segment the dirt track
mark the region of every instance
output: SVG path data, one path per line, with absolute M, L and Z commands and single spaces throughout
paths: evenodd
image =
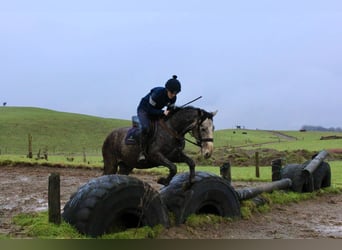
M 204 228 L 190 228 L 184 225 L 170 228 L 161 234 L 158 238 L 173 238 L 230 239 L 274 239 L 278 238 L 289 239 L 328 238 L 337 238 L 342 239 L 342 195 L 326 195 L 316 199 L 288 205 L 279 205 L 273 206 L 272 211 L 264 214 L 255 214 L 252 219 L 211 225 Z M 47 210 L 48 182 L 48 176 L 54 172 L 58 172 L 61 176 L 61 202 L 62 208 L 68 200 L 71 194 L 76 191 L 78 187 L 89 181 L 91 179 L 102 175 L 101 170 L 81 169 L 22 166 L 0 166 L 0 234 L 7 234 L 13 237 L 26 237 L 20 229 L 11 223 L 12 217 L 18 213 L 22 213 Z M 143 175 L 135 175 L 141 179 L 148 182 L 158 189 L 160 187 L 156 182 L 157 176 Z

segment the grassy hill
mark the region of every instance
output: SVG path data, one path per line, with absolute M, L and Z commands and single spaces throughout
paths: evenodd
M 32 147 L 34 156 L 40 150 L 48 150 L 49 156 L 56 155 L 82 155 L 84 150 L 88 156 L 98 156 L 100 162 L 102 144 L 105 138 L 112 129 L 119 127 L 130 126 L 131 122 L 127 120 L 109 119 L 79 114 L 60 112 L 46 109 L 26 107 L 0 107 L 0 153 L 3 155 L 18 155 L 25 156 L 28 152 L 28 135 L 32 135 Z M 221 130 L 215 131 L 214 140 L 215 148 L 213 157 L 207 161 L 203 161 L 198 154 L 200 148 L 188 143 L 186 145 L 186 151 L 194 158 L 202 164 L 213 164 L 218 165 L 229 160 L 236 165 L 251 165 L 255 151 L 260 151 L 268 166 L 270 159 L 274 158 L 287 156 L 299 162 L 308 157 L 313 153 L 323 149 L 342 148 L 342 139 L 334 140 L 320 140 L 321 136 L 337 135 L 341 136 L 342 133 L 332 132 L 315 132 L 250 130 L 232 129 Z M 290 156 L 289 152 L 295 152 L 294 155 Z
M 304 149 L 312 151 L 318 151 L 323 149 L 338 148 L 342 148 L 342 139 L 334 140 L 321 140 L 321 136 L 338 135 L 342 136 L 341 132 L 308 131 L 307 132 L 291 131 L 277 131 L 255 130 L 239 130 L 229 129 L 227 130 L 222 130 L 215 132 L 215 147 L 246 148 L 248 149 L 253 148 L 269 148 L 279 150 L 297 150 Z
M 215 149 L 212 157 L 206 161 L 201 160 L 202 164 L 221 166 L 225 162 L 229 162 L 234 165 L 245 166 L 250 166 L 255 164 L 255 152 L 258 151 L 260 158 L 260 164 L 266 166 L 270 166 L 272 160 L 278 158 L 283 158 L 288 163 L 299 163 L 310 159 L 312 155 L 322 150 L 342 149 L 342 139 L 332 140 L 321 140 L 322 136 L 336 135 L 341 136 L 342 132 L 327 132 L 309 131 L 305 132 L 293 131 L 275 131 L 257 130 L 235 129 L 227 129 L 223 130 L 215 131 L 214 138 L 214 143 Z M 330 153 L 331 159 L 341 159 L 341 154 L 336 154 Z M 196 152 L 196 147 L 188 144 L 186 150 Z M 197 157 L 194 153 L 193 157 Z M 198 155 L 196 160 L 199 160 Z
M 255 164 L 255 152 L 259 152 L 260 164 L 263 165 L 270 166 L 272 160 L 278 158 L 282 158 L 288 163 L 300 163 L 310 159 L 312 155 L 322 150 L 328 150 L 342 148 L 342 140 L 321 140 L 321 137 L 336 134 L 335 132 L 327 132 L 309 131 L 305 132 L 293 131 L 273 131 L 251 130 L 233 130 L 223 130 L 215 132 L 215 153 L 211 160 L 215 162 L 215 165 L 220 165 L 224 162 L 230 161 L 232 164 L 237 165 L 249 166 Z M 342 155 L 330 153 L 330 157 L 336 159 L 340 159 Z
M 89 153 L 94 154 L 100 154 L 103 141 L 107 135 L 113 128 L 126 126 L 130 126 L 130 121 L 124 120 L 102 118 L 78 114 L 61 112 L 46 109 L 26 107 L 0 107 L 0 149 L 2 154 L 22 154 L 26 155 L 28 152 L 28 134 L 32 135 L 32 145 L 33 153 L 36 154 L 40 148 L 42 150 L 46 147 L 48 150 L 49 154 L 76 153 L 80 153 L 84 150 Z

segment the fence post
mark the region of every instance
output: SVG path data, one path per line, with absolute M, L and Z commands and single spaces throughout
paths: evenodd
M 255 152 L 255 158 L 256 172 L 256 177 L 260 178 L 258 177 L 260 177 L 259 162 L 259 152 Z
M 83 150 L 83 162 L 86 163 L 86 151 L 84 147 Z
M 27 157 L 30 158 L 34 157 L 33 156 L 32 149 L 32 135 L 30 134 L 28 134 L 28 153 Z
M 220 168 L 220 174 L 222 178 L 228 180 L 230 184 L 231 180 L 231 167 L 229 162 L 226 163 L 224 163 Z
M 49 176 L 48 195 L 48 208 L 49 222 L 60 225 L 61 221 L 60 198 L 60 175 L 57 173 L 53 173 Z
M 272 160 L 271 164 L 272 168 L 272 181 L 277 181 L 281 179 L 281 173 L 282 163 L 282 159 L 274 159 L 276 160 Z

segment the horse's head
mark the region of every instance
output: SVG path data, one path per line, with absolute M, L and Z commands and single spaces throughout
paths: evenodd
M 200 147 L 201 147 L 201 154 L 206 158 L 211 157 L 213 150 L 213 138 L 214 132 L 213 117 L 216 115 L 217 111 L 213 112 L 208 112 L 202 109 L 190 106 L 175 108 L 169 116 L 170 117 L 169 121 L 172 125 L 172 128 L 180 134 L 183 135 L 188 132 L 196 139 L 197 143 L 194 143 L 188 140 L 186 140 L 190 142 Z
M 206 158 L 207 158 L 211 157 L 214 147 L 213 141 L 214 131 L 213 117 L 216 115 L 217 111 L 213 112 L 208 112 L 204 110 L 200 110 L 200 114 L 201 114 L 196 124 L 197 125 L 193 127 L 191 131 L 192 136 L 196 138 L 197 142 L 197 143 L 201 148 L 201 154 Z

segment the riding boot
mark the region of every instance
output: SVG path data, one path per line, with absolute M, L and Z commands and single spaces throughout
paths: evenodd
M 141 151 L 138 158 L 139 163 L 141 161 L 145 161 L 147 157 L 147 149 L 148 141 L 147 143 L 148 137 L 148 133 L 142 131 L 141 133 L 140 140 L 140 145 Z

